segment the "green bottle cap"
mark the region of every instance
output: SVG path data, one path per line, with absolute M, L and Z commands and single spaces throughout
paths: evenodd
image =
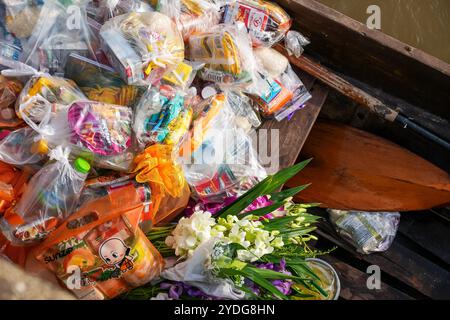
M 81 158 L 77 158 L 74 162 L 74 166 L 77 171 L 81 173 L 87 174 L 90 171 L 91 167 L 90 165 L 85 159 Z

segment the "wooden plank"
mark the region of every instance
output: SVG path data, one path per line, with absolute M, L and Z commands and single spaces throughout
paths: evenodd
M 402 219 L 399 228 L 399 232 L 422 248 L 428 251 L 450 268 L 450 224 L 444 222 L 438 217 L 432 214 L 424 214 L 420 212 L 406 215 L 402 215 Z
M 411 250 L 398 243 L 398 241 L 394 241 L 389 250 L 383 253 L 376 253 L 368 255 L 357 254 L 355 250 L 338 236 L 329 223 L 321 223 L 319 226 L 322 230 L 318 232 L 319 236 L 326 238 L 347 251 L 353 254 L 357 258 L 373 265 L 378 265 L 383 272 L 397 279 L 426 296 L 435 299 L 450 299 L 450 272 L 447 270 L 433 263 Z
M 314 84 L 310 90 L 312 97 L 303 109 L 296 112 L 292 119 L 288 120 L 284 120 L 280 122 L 275 120 L 269 120 L 264 122 L 260 129 L 267 130 L 267 136 L 270 136 L 270 130 L 278 130 L 279 140 L 278 148 L 279 154 L 279 167 L 280 169 L 288 167 L 294 164 L 307 137 L 320 112 L 322 106 L 326 99 L 329 90 L 324 86 L 319 84 Z M 311 78 L 304 75 L 300 75 L 306 86 L 308 87 L 307 83 L 311 83 Z M 271 144 L 268 145 L 268 155 L 271 155 Z M 309 78 L 309 80 L 303 80 Z
M 325 255 L 327 256 L 320 257 L 331 264 L 336 270 L 340 279 L 341 285 L 341 290 L 340 297 L 346 300 L 373 300 L 377 299 L 390 300 L 412 300 L 412 297 L 394 288 L 383 282 L 381 282 L 380 289 L 368 289 L 367 284 L 367 280 L 369 275 L 336 258 L 332 255 Z
M 432 56 L 399 41 L 378 31 L 369 29 L 364 25 L 314 0 L 276 0 L 279 4 L 286 8 L 294 19 L 294 28 L 300 31 L 310 38 L 311 44 L 306 48 L 306 52 L 313 53 L 322 58 L 323 62 L 341 72 L 356 79 L 363 80 L 368 84 L 441 116 L 448 119 L 448 108 L 447 103 L 450 99 L 450 65 Z

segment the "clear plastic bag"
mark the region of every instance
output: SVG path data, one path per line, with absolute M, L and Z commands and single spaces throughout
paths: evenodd
M 132 12 L 150 12 L 154 11 L 152 7 L 146 2 L 138 0 L 113 0 L 115 1 L 107 0 L 101 0 L 96 3 L 97 5 L 93 8 L 95 19 L 96 20 L 103 24 L 108 20 L 117 16 Z
M 229 105 L 226 95 L 222 93 L 211 97 L 203 102 L 194 112 L 194 121 L 189 137 L 182 146 L 180 154 L 180 161 L 183 165 L 186 179 L 194 191 L 196 196 L 205 202 L 220 202 L 231 196 L 240 195 L 266 176 L 266 172 L 259 162 L 250 137 L 245 131 L 236 124 L 234 114 Z
M 45 159 L 45 155 L 37 151 L 38 142 L 41 138 L 40 134 L 31 128 L 27 127 L 23 127 L 12 132 L 6 137 L 0 141 L 0 160 L 9 164 L 20 167 L 29 164 L 37 164 Z
M 108 168 L 123 171 L 128 170 L 134 156 L 132 144 L 132 109 L 124 106 L 114 105 L 91 101 L 79 101 L 74 103 L 68 108 L 67 115 L 68 125 L 70 132 L 70 141 L 73 148 L 75 154 L 81 154 L 94 162 L 92 163 L 99 167 Z
M 205 30 L 201 33 L 192 35 L 189 39 L 189 55 L 191 60 L 205 63 L 205 67 L 199 72 L 199 76 L 204 80 L 214 82 L 220 85 L 238 85 L 244 87 L 252 83 L 256 66 L 252 50 L 249 36 L 242 27 L 242 25 L 228 25 L 223 24 L 215 26 L 209 30 Z
M 69 78 L 76 82 L 85 95 L 91 100 L 125 106 L 132 106 L 139 101 L 139 97 L 145 89 L 135 86 L 127 85 L 113 68 L 76 54 L 70 54 L 67 61 L 65 69 L 65 77 Z
M 66 218 L 72 213 L 75 208 L 86 178 L 90 168 L 89 164 L 83 159 L 79 158 L 73 163 L 69 163 L 69 156 L 70 150 L 59 147 L 50 152 L 50 160 L 56 160 L 50 162 L 37 172 L 30 181 L 20 200 L 17 203 L 0 221 L 0 226 L 3 232 L 12 243 L 23 244 L 33 244 L 43 239 L 59 225 Z
M 26 38 L 30 37 L 37 22 L 39 18 L 40 12 L 44 1 L 31 1 L 4 0 L 6 14 L 5 15 L 6 26 L 7 26 L 9 32 L 13 33 L 16 37 L 21 38 Z
M 353 244 L 359 253 L 368 254 L 375 252 L 382 252 L 388 250 L 394 240 L 400 221 L 400 213 L 396 212 L 372 212 L 350 211 L 346 211 L 331 209 L 327 209 L 330 215 L 330 219 L 337 232 L 352 244 Z
M 248 92 L 258 104 L 264 116 L 269 117 L 275 117 L 279 122 L 304 106 L 311 96 L 302 82 L 294 71 L 285 57 L 272 48 L 259 48 L 254 51 L 258 66 L 257 79 L 250 88 Z
M 15 127 L 22 123 L 22 122 L 17 116 L 14 108 L 14 104 L 22 89 L 23 89 L 23 85 L 19 81 L 11 79 L 11 80 L 4 77 L 0 75 L 0 127 L 7 128 Z
M 220 23 L 220 7 L 212 1 L 208 0 L 160 0 L 158 11 L 167 15 L 175 20 L 183 36 L 184 41 L 188 41 L 190 36 L 196 33 L 201 33 Z
M 103 48 L 111 65 L 119 72 L 124 80 L 128 84 L 133 84 L 145 82 L 153 84 L 160 80 L 165 73 L 174 68 L 184 60 L 184 45 L 182 37 L 175 24 L 170 18 L 163 14 L 156 12 L 148 12 L 140 13 L 132 12 L 114 18 L 106 22 L 101 29 L 100 34 L 103 44 Z
M 204 67 L 204 63 L 198 63 L 185 60 L 178 64 L 176 68 L 171 70 L 164 74 L 161 80 L 162 83 L 170 85 L 181 89 L 182 90 L 187 91 L 191 85 L 196 75 L 199 70 Z
M 273 2 L 258 0 L 239 0 L 225 6 L 222 21 L 224 23 L 232 23 L 243 22 L 252 38 L 252 42 L 254 46 L 263 46 L 270 47 L 281 40 L 289 29 L 291 25 L 291 20 L 288 14 L 277 4 Z
M 139 149 L 142 150 L 147 146 L 153 144 L 160 143 L 172 145 L 178 145 L 188 130 L 192 119 L 192 109 L 185 101 L 186 95 L 184 92 L 178 91 L 169 86 L 161 86 L 159 89 L 155 88 L 150 88 L 142 97 L 135 109 L 133 127 Z
M 22 47 L 22 41 L 15 35 L 9 31 L 7 25 L 8 25 L 8 21 L 11 22 L 11 17 L 7 13 L 7 7 L 0 3 L 0 56 L 17 61 L 22 57 L 23 48 Z
M 26 63 L 41 71 L 46 71 L 52 74 L 60 75 L 64 75 L 64 68 L 68 55 L 75 52 L 82 55 L 95 59 L 99 46 L 99 41 L 91 30 L 87 20 L 86 9 L 88 0 L 70 0 L 66 1 L 52 0 L 46 0 L 41 10 L 39 18 L 27 43 L 27 53 Z
M 16 102 L 15 107 L 18 117 L 23 119 L 24 115 L 32 121 L 36 123 L 41 122 L 47 111 L 49 105 L 51 105 L 51 113 L 54 114 L 63 109 L 64 109 L 74 101 L 87 99 L 73 81 L 59 77 L 52 76 L 48 74 L 37 73 L 37 74 L 31 77 L 20 94 Z
M 80 299 L 111 299 L 136 287 L 144 285 L 159 275 L 164 265 L 163 259 L 139 227 L 140 216 L 142 211 L 142 203 L 139 196 L 134 190 L 134 186 L 127 185 L 121 188 L 116 188 L 109 194 L 85 204 L 36 249 L 34 253 L 37 259 L 43 263 L 50 270 Z M 77 279 L 73 278 L 74 270 L 81 276 Z

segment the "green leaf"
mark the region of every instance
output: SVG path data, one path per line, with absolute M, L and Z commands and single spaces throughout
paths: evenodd
M 270 200 L 275 201 L 273 202 L 281 201 L 294 196 L 298 193 L 302 191 L 311 185 L 312 184 L 305 184 L 307 185 L 303 185 L 288 189 L 284 190 L 280 192 L 270 194 Z
M 261 287 L 265 289 L 270 292 L 274 296 L 284 300 L 288 300 L 288 297 L 282 293 L 270 282 L 265 279 L 249 268 L 244 268 L 243 272 L 246 277 Z
M 305 167 L 312 159 L 308 159 L 295 165 L 288 168 L 284 169 L 273 175 L 267 177 L 241 196 L 234 202 L 230 205 L 222 209 L 217 213 L 216 217 L 225 217 L 229 215 L 236 215 L 242 212 L 246 208 L 257 198 L 263 195 L 267 195 L 272 193 L 280 187 L 286 182 L 293 177 Z
M 239 218 L 244 217 L 250 215 L 258 216 L 262 216 L 266 214 L 270 213 L 278 209 L 284 205 L 284 202 L 278 202 L 271 205 L 261 208 L 250 211 L 243 214 L 239 215 Z

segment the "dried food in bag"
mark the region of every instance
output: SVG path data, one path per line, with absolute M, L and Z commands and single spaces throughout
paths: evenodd
M 253 81 L 253 76 L 255 69 L 255 62 L 248 34 L 237 25 L 227 25 L 221 24 L 197 34 L 192 35 L 189 39 L 189 55 L 191 60 L 205 63 L 205 67 L 199 71 L 199 75 L 203 80 L 217 83 L 223 85 L 240 85 L 245 87 Z
M 124 80 L 128 84 L 134 84 L 144 82 L 153 84 L 160 80 L 165 73 L 174 68 L 184 59 L 184 44 L 181 36 L 175 24 L 170 18 L 163 14 L 156 12 L 148 12 L 140 13 L 133 12 L 110 19 L 105 23 L 101 29 L 100 34 L 105 52 L 111 65 L 119 72 Z
M 164 264 L 162 257 L 140 229 L 138 224 L 142 210 L 142 204 L 133 186 L 125 186 L 114 190 L 108 195 L 85 204 L 62 225 L 39 247 L 34 252 L 38 260 L 45 264 L 79 299 L 111 299 L 130 290 L 135 287 L 144 285 L 158 276 Z M 72 274 L 76 271 L 81 275 L 78 286 L 74 286 Z
M 281 40 L 288 31 L 291 25 L 291 20 L 288 14 L 277 4 L 272 2 L 259 0 L 238 0 L 238 1 L 225 5 L 222 21 L 224 23 L 233 23 L 240 22 L 244 23 L 251 37 L 254 46 L 263 46 L 270 47 Z
M 59 225 L 66 218 L 72 213 L 75 208 L 86 178 L 90 168 L 89 163 L 82 158 L 78 158 L 73 162 L 69 162 L 69 157 L 70 149 L 65 149 L 58 147 L 51 151 L 49 156 L 51 161 L 47 164 L 33 176 L 28 185 L 21 198 L 14 207 L 9 210 L 0 221 L 0 227 L 4 233 L 12 243 L 25 244 L 33 244 L 43 239 Z

